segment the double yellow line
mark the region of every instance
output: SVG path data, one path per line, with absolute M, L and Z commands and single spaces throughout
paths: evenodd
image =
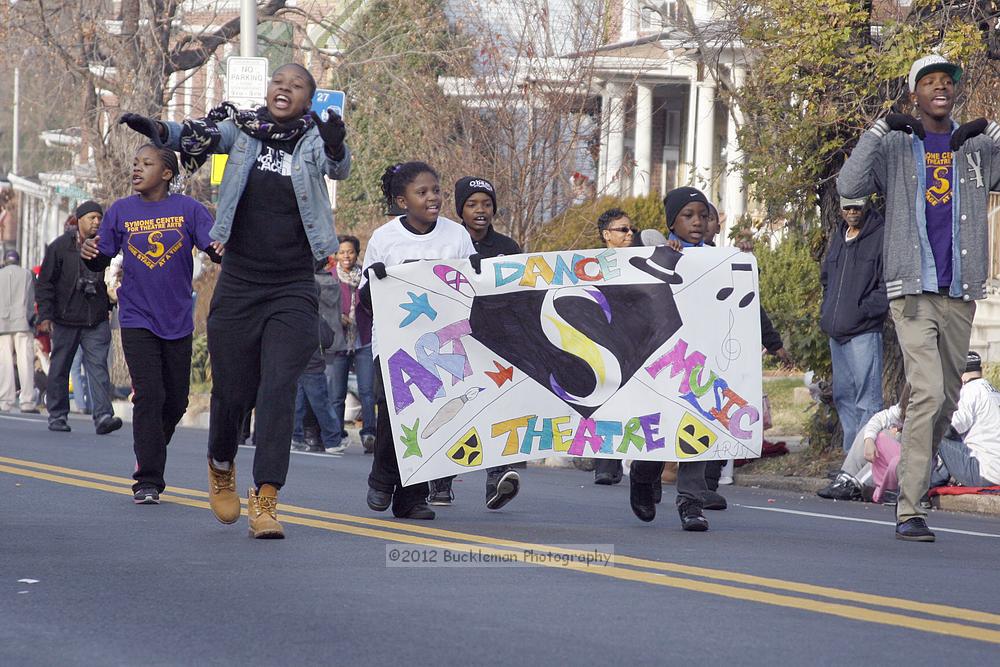
M 1000 615 L 971 609 L 864 593 L 725 570 L 700 567 L 615 554 L 609 566 L 596 567 L 573 562 L 547 563 L 543 566 L 735 599 L 942 635 L 1000 644 Z M 411 524 L 300 507 L 282 503 L 280 507 L 282 522 L 386 541 L 462 551 L 473 548 L 483 553 L 517 560 L 526 551 L 585 556 L 583 551 Z M 0 456 L 0 473 L 131 496 L 131 479 Z M 206 491 L 174 487 L 160 498 L 164 502 L 209 509 Z

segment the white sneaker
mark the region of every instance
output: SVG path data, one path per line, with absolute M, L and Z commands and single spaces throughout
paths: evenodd
M 734 482 L 733 477 L 729 476 L 724 476 L 719 478 L 719 485 L 732 485 Z
M 325 449 L 326 454 L 339 454 L 345 451 L 348 447 L 348 445 L 343 443 L 335 447 L 330 447 Z

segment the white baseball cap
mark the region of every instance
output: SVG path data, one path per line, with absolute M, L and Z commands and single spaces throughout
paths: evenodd
M 909 87 L 910 92 L 914 92 L 918 81 L 925 75 L 934 72 L 945 72 L 951 75 L 953 81 L 957 83 L 960 79 L 962 75 L 962 67 L 950 62 L 942 56 L 934 54 L 918 58 L 911 66 L 908 79 Z

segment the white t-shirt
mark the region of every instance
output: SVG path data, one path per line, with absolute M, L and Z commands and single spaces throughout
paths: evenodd
M 476 252 L 466 228 L 450 219 L 439 217 L 433 230 L 425 234 L 416 234 L 406 229 L 402 223 L 400 215 L 374 231 L 365 250 L 363 270 L 376 263 L 382 262 L 387 268 L 415 260 L 434 260 L 467 258 Z M 378 356 L 377 337 L 378 320 L 373 323 L 372 342 L 372 354 Z M 363 278 L 360 286 L 363 287 L 368 278 Z
M 972 456 L 978 460 L 981 476 L 994 483 L 1000 483 L 1000 393 L 985 378 L 979 378 L 966 383 L 962 386 L 957 408 L 951 419 L 952 426 L 958 433 L 963 434 L 963 441 L 968 447 Z

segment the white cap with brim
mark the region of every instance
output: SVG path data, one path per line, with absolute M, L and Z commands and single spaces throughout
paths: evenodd
M 914 62 L 910 69 L 908 80 L 910 92 L 914 92 L 920 79 L 927 74 L 934 72 L 948 72 L 956 84 L 962 76 L 962 67 L 950 62 L 942 56 L 935 54 L 920 58 Z
M 864 208 L 867 202 L 867 198 L 852 198 L 840 197 L 840 205 L 841 209 L 844 209 L 852 207 Z

